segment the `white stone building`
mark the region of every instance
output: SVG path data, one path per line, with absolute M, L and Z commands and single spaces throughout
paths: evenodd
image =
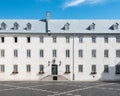
M 102 80 L 120 80 L 120 28 L 119 23 L 120 25 L 120 20 L 50 20 L 50 12 L 47 12 L 45 20 L 20 20 L 22 19 L 14 20 L 5 20 L 1 19 L 0 22 L 0 81 L 9 80 L 7 81 L 14 80 L 56 80 L 54 79 L 61 80 L 89 81 Z

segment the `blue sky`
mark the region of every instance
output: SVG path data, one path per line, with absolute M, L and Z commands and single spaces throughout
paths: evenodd
M 0 19 L 44 19 L 46 11 L 50 11 L 51 13 L 51 18 L 54 19 L 120 19 L 120 0 L 0 0 Z

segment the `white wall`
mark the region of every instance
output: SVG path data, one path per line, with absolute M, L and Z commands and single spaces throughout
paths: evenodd
M 5 57 L 3 58 L 0 57 L 0 64 L 4 64 L 5 66 L 5 72 L 2 73 L 1 71 L 0 76 L 0 80 L 39 80 L 44 77 L 50 75 L 51 75 L 51 70 L 52 60 L 54 59 L 57 61 L 54 63 L 58 65 L 58 74 L 64 76 L 70 80 L 73 80 L 73 37 L 70 37 L 70 43 L 68 43 L 67 45 L 65 36 L 57 36 L 57 43 L 53 43 L 52 40 L 52 36 L 43 35 L 44 37 L 44 43 L 40 43 L 39 36 L 31 36 L 31 43 L 27 43 L 26 38 L 26 36 L 22 36 L 18 35 L 18 43 L 14 43 L 14 39 L 13 36 L 6 36 L 5 39 L 5 43 L 0 43 L 0 49 L 4 49 L 5 51 Z M 102 36 L 98 36 L 97 39 L 96 43 L 93 44 L 91 41 L 91 36 L 84 36 L 83 43 L 79 43 L 79 39 L 77 35 L 74 40 L 74 49 L 75 47 L 74 54 L 74 60 L 75 80 L 85 81 L 102 80 L 120 80 L 120 75 L 116 75 L 115 72 L 115 65 L 120 62 L 118 57 L 117 59 L 115 51 L 116 49 L 120 49 L 120 44 L 116 43 L 116 39 L 115 36 L 111 37 L 109 37 L 109 43 L 104 44 L 104 37 Z M 91 65 L 94 64 L 95 64 L 97 68 L 97 73 L 94 78 L 90 75 L 91 71 Z M 41 75 L 38 75 L 39 69 L 39 65 L 42 64 L 43 64 L 45 68 L 45 74 Z M 64 74 L 65 70 L 65 65 L 66 65 L 69 64 L 70 66 L 71 73 L 69 74 Z M 12 74 L 13 70 L 13 65 L 16 64 L 18 65 L 18 74 Z M 91 55 L 91 51 L 92 49 L 96 49 L 97 56 L 96 58 L 92 58 Z M 110 68 L 109 73 L 103 73 L 104 67 L 104 65 L 109 65 Z M 66 49 L 70 49 L 70 58 L 66 58 L 65 55 L 65 51 Z M 79 49 L 83 49 L 83 58 L 79 58 L 78 55 L 78 51 Z M 104 58 L 104 50 L 107 49 L 109 50 L 109 58 Z M 28 49 L 31 49 L 31 58 L 27 58 L 26 54 L 26 50 Z M 14 49 L 18 49 L 18 58 L 15 58 L 13 55 L 13 51 Z M 57 50 L 57 57 L 55 58 L 52 57 L 52 50 L 55 49 Z M 42 49 L 44 50 L 44 58 L 41 58 L 39 55 L 39 50 Z M 29 64 L 31 65 L 31 72 L 26 72 L 26 65 Z M 78 72 L 78 65 L 81 64 L 83 65 L 83 72 Z M 48 61 L 51 61 L 50 66 L 48 66 Z M 59 63 L 61 60 L 61 65 L 59 65 Z

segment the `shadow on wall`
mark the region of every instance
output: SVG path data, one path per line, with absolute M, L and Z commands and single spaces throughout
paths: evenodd
M 102 73 L 101 74 L 101 75 L 99 79 L 101 81 L 120 81 L 120 61 L 117 65 L 108 67 L 107 65 L 104 65 L 104 69 Z

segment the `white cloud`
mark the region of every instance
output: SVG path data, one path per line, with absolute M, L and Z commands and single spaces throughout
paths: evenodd
M 64 4 L 63 6 L 64 8 L 76 6 L 81 5 L 83 3 L 92 4 L 96 4 L 104 1 L 106 0 L 68 0 L 70 1 L 67 0 Z
M 64 5 L 65 8 L 68 7 L 76 6 L 86 1 L 87 0 L 73 0 L 66 2 Z

